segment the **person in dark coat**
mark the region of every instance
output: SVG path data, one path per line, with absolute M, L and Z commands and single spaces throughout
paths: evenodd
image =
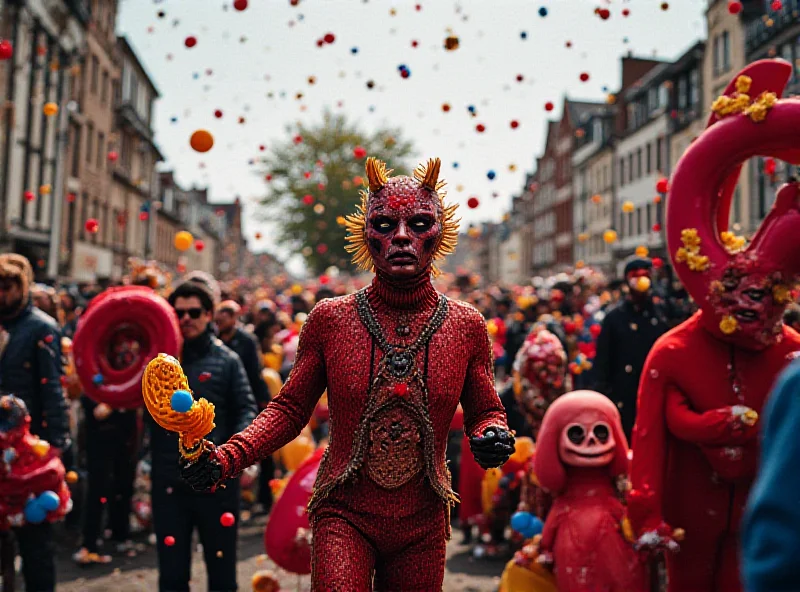
M 221 303 L 217 308 L 215 320 L 219 336 L 223 343 L 237 354 L 242 361 L 259 410 L 264 409 L 270 401 L 270 395 L 266 382 L 262 376 L 263 364 L 260 344 L 255 336 L 241 328 L 238 319 L 241 313 L 241 306 L 233 300 L 228 300 Z M 260 475 L 264 475 L 259 481 L 259 501 L 262 505 L 262 511 L 269 514 L 272 504 L 273 498 L 271 489 L 267 483 L 274 477 L 275 465 L 271 455 L 260 464 Z
M 61 335 L 57 322 L 45 313 L 33 307 L 30 292 L 33 275 L 32 267 L 26 258 L 17 254 L 1 254 L 0 259 L 0 391 L 15 395 L 25 402 L 31 417 L 30 432 L 45 440 L 61 454 L 70 445 L 67 403 L 62 391 L 61 378 L 63 374 L 61 351 Z M 22 567 L 26 590 L 45 592 L 54 590 L 56 581 L 55 546 L 51 524 L 45 521 L 39 524 L 27 524 L 14 530 L 22 560 Z
M 598 337 L 593 368 L 594 382 L 593 389 L 608 396 L 619 408 L 625 433 L 630 442 L 636 417 L 637 394 L 640 376 L 647 356 L 655 341 L 668 330 L 667 318 L 663 307 L 653 302 L 651 280 L 652 263 L 650 258 L 637 258 L 630 259 L 625 267 L 624 274 L 628 289 L 626 297 L 616 306 L 607 312 L 602 322 L 602 329 Z
M 153 524 L 157 540 L 160 592 L 188 591 L 191 571 L 192 537 L 195 527 L 199 531 L 208 577 L 208 589 L 216 591 L 236 590 L 237 537 L 240 497 L 239 479 L 231 479 L 214 492 L 196 492 L 181 479 L 179 469 L 178 436 L 157 425 L 148 414 L 151 435 Z M 213 277 L 195 271 L 174 289 L 168 300 L 176 311 L 184 341 L 181 358 L 182 366 L 194 395 L 208 400 L 215 408 L 215 428 L 206 438 L 218 445 L 251 424 L 257 413 L 256 404 L 245 369 L 238 355 L 222 343 L 214 334 L 211 326 L 212 316 L 219 297 L 219 289 Z M 235 520 L 232 526 L 224 526 L 220 519 L 224 513 L 232 513 Z

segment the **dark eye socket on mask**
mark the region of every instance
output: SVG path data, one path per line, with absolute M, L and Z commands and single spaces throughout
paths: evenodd
M 766 290 L 761 289 L 753 289 L 745 290 L 744 294 L 753 301 L 760 302 L 767 294 Z
M 410 220 L 408 224 L 409 228 L 417 232 L 425 232 L 432 227 L 434 223 L 434 219 L 432 217 L 424 215 L 418 215 L 420 216 L 415 216 Z
M 610 431 L 609 427 L 605 424 L 600 424 L 595 425 L 592 431 L 594 435 L 600 443 L 605 444 L 609 439 L 610 435 Z
M 377 216 L 372 222 L 372 227 L 377 231 L 385 234 L 390 232 L 397 227 L 397 221 L 391 218 L 384 216 Z
M 582 443 L 585 437 L 585 431 L 583 427 L 579 425 L 573 425 L 568 428 L 567 433 L 567 438 L 574 444 L 578 444 Z

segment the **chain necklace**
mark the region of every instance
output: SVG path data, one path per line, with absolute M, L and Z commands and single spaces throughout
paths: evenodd
M 421 348 L 426 345 L 435 332 L 442 326 L 448 311 L 447 297 L 440 295 L 435 309 L 431 317 L 414 342 L 407 346 L 389 343 L 369 304 L 365 288 L 356 293 L 356 302 L 359 316 L 367 330 L 377 342 L 384 355 L 381 365 L 386 367 L 395 378 L 405 378 L 412 372 L 416 355 Z

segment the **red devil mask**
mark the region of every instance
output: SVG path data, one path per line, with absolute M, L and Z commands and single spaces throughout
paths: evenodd
M 611 400 L 598 392 L 582 390 L 565 394 L 555 400 L 546 412 L 536 444 L 536 455 L 534 461 L 534 471 L 541 486 L 556 495 L 566 487 L 567 473 L 578 470 L 607 467 L 610 480 L 628 472 L 628 444 L 621 426 L 619 411 Z
M 792 64 L 782 60 L 763 60 L 746 67 L 715 103 L 707 129 L 688 149 L 676 167 L 667 202 L 667 240 L 674 266 L 683 284 L 700 307 L 704 326 L 718 338 L 748 349 L 761 349 L 771 344 L 781 332 L 782 314 L 790 299 L 791 287 L 800 268 L 800 189 L 795 182 L 780 187 L 774 205 L 749 244 L 727 231 L 731 200 L 743 162 L 754 156 L 771 156 L 795 164 L 800 163 L 800 150 L 796 147 L 800 134 L 800 100 L 778 100 L 792 73 Z
M 427 166 L 421 165 L 414 171 L 414 177 L 400 176 L 390 178 L 383 162 L 370 157 L 365 164 L 369 190 L 362 192 L 362 201 L 358 214 L 345 218 L 348 231 L 348 251 L 354 254 L 354 262 L 364 269 L 374 269 L 377 273 L 395 281 L 415 278 L 428 273 L 439 274 L 432 262 L 454 251 L 457 237 L 458 221 L 454 219 L 456 206 L 444 206 L 443 181 L 439 181 L 440 159 L 429 160 Z

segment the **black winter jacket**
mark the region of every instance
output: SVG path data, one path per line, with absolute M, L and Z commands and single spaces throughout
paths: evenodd
M 224 443 L 233 435 L 241 431 L 251 423 L 257 414 L 257 407 L 243 366 L 238 356 L 209 331 L 195 339 L 184 343 L 181 364 L 196 399 L 205 398 L 215 406 L 215 429 L 206 438 L 218 445 Z M 153 479 L 164 483 L 173 484 L 180 483 L 178 441 L 177 434 L 168 431 L 155 424 L 151 416 L 147 414 L 150 431 L 150 448 L 152 455 L 152 467 Z
M 263 367 L 263 362 L 260 352 L 260 347 L 255 337 L 240 328 L 236 328 L 230 341 L 224 342 L 227 347 L 235 352 L 241 360 L 246 372 L 256 403 L 262 408 L 266 406 L 270 399 L 268 388 L 261 374 Z
M 606 395 L 619 407 L 623 428 L 630 443 L 636 416 L 638 386 L 645 361 L 655 341 L 669 329 L 664 308 L 650 301 L 643 309 L 637 309 L 631 301 L 627 299 L 608 311 L 602 323 L 602 329 L 596 344 L 596 356 L 592 367 L 593 389 Z
M 17 396 L 25 402 L 31 417 L 31 432 L 46 440 L 53 446 L 63 450 L 69 444 L 69 428 L 68 409 L 61 382 L 63 371 L 61 348 L 61 334 L 56 321 L 29 302 L 19 315 L 11 320 L 3 321 L 2 325 L 9 334 L 9 341 L 0 359 L 0 391 Z

